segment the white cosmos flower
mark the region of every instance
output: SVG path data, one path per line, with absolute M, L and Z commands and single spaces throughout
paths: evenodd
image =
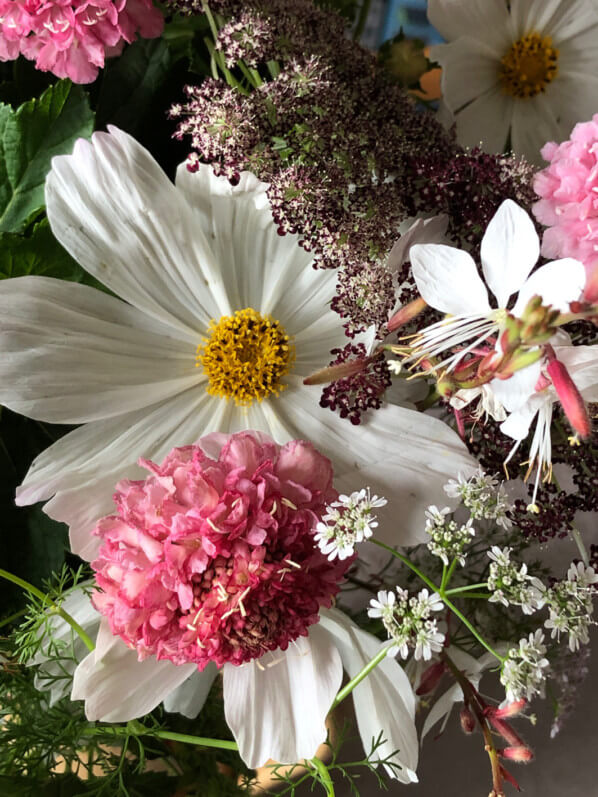
M 494 380 L 495 389 L 505 391 L 501 398 L 510 414 L 500 427 L 502 432 L 516 441 L 506 461 L 510 460 L 522 441 L 526 439 L 536 417 L 536 425 L 529 452 L 530 473 L 535 466 L 536 470 L 535 485 L 531 507 L 535 508 L 536 496 L 541 476 L 549 480 L 551 475 L 551 429 L 553 404 L 559 401 L 555 388 L 547 377 L 547 385 L 539 391 L 532 391 L 525 401 L 521 402 L 521 396 L 517 394 L 509 395 L 505 388 L 509 381 L 499 384 L 499 380 Z M 553 346 L 556 358 L 564 365 L 583 398 L 587 401 L 598 401 L 598 346 Z
M 510 297 L 517 292 L 517 298 L 509 312 L 517 318 L 521 315 L 532 297 L 540 295 L 543 304 L 566 312 L 571 301 L 579 298 L 585 284 L 585 270 L 581 262 L 568 258 L 545 264 L 529 276 L 539 256 L 539 241 L 532 221 L 525 211 L 511 200 L 505 200 L 491 220 L 481 241 L 481 263 L 486 285 L 480 277 L 474 260 L 467 252 L 452 247 L 434 244 L 413 246 L 410 252 L 414 278 L 421 295 L 427 304 L 448 315 L 445 319 L 422 330 L 414 342 L 415 356 L 437 357 L 448 349 L 460 347 L 458 352 L 442 360 L 438 365 L 450 371 L 471 351 L 502 330 Z M 521 378 L 505 380 L 505 385 L 531 393 L 537 377 L 532 366 L 521 370 Z M 490 307 L 487 287 L 496 298 L 497 308 Z M 526 380 L 531 381 L 531 388 L 525 384 Z
M 55 157 L 46 187 L 47 212 L 55 236 L 84 268 L 117 295 L 112 296 L 83 285 L 35 276 L 2 281 L 0 292 L 0 402 L 20 413 L 49 423 L 86 424 L 62 438 L 36 459 L 17 493 L 20 505 L 49 500 L 44 511 L 70 526 L 72 550 L 86 559 L 93 558 L 99 542 L 88 534 L 98 518 L 110 512 L 112 486 L 123 477 L 136 478 L 143 472 L 134 464 L 141 455 L 159 462 L 173 447 L 188 444 L 213 431 L 229 433 L 249 428 L 266 432 L 281 444 L 292 439 L 311 439 L 334 461 L 336 475 L 357 464 L 376 493 L 391 494 L 401 507 L 400 529 L 393 518 L 390 541 L 413 545 L 422 534 L 418 517 L 453 472 L 473 470 L 474 463 L 455 434 L 439 420 L 394 406 L 387 406 L 356 428 L 318 404 L 320 388 L 303 386 L 303 378 L 330 362 L 330 350 L 346 342 L 337 314 L 328 308 L 335 289 L 335 272 L 312 269 L 312 257 L 299 246 L 297 235 L 278 236 L 263 183 L 245 172 L 236 188 L 204 165 L 193 175 L 181 164 L 174 186 L 148 152 L 126 134 L 112 127 L 109 133 L 96 133 L 90 142 L 79 140 L 71 156 Z M 269 351 L 263 325 L 251 318 L 239 322 L 248 336 L 259 327 L 253 359 L 247 367 L 241 363 L 232 382 L 238 389 L 255 379 L 257 363 L 269 379 L 262 400 L 243 407 L 207 391 L 222 386 L 215 357 L 211 377 L 201 359 L 196 367 L 196 350 L 210 335 L 210 321 L 219 322 L 217 334 L 233 348 L 239 341 L 222 320 L 248 308 L 275 321 Z M 285 346 L 294 346 L 295 357 L 285 355 Z
M 540 149 L 547 141 L 565 139 L 575 123 L 588 119 L 595 112 L 598 93 L 598 14 L 593 0 L 478 0 L 429 0 L 428 18 L 448 43 L 431 47 L 431 57 L 442 65 L 442 90 L 444 103 L 454 115 L 458 140 L 467 147 L 481 144 L 488 152 L 503 152 L 507 145 L 533 163 L 541 163 Z
M 343 669 L 351 679 L 380 651 L 380 641 L 361 629 L 341 611 L 320 609 L 320 622 L 310 626 L 308 637 L 300 637 L 284 651 L 279 649 L 240 666 L 227 663 L 222 668 L 225 716 L 239 747 L 240 755 L 249 767 L 255 768 L 273 759 L 284 764 L 312 758 L 327 735 L 325 720 L 342 682 Z M 137 653 L 111 632 L 107 620 L 102 617 L 96 639 L 96 648 L 81 660 L 74 673 L 71 696 L 73 700 L 84 700 L 86 715 L 90 721 L 123 722 L 144 716 L 163 701 L 165 710 L 193 718 L 198 715 L 219 672 L 212 662 L 201 673 L 194 664 L 178 665 L 150 656 L 139 662 Z M 399 751 L 391 760 L 401 769 L 387 767 L 388 774 L 404 783 L 417 782 L 418 743 L 414 720 L 415 698 L 409 680 L 400 665 L 387 656 L 352 692 L 358 727 L 366 754 L 371 750 L 372 742 L 382 731 L 385 742 L 376 752 L 379 760 Z M 97 632 L 99 616 L 91 607 L 89 598 L 77 591 L 64 607 L 90 634 Z M 71 629 L 57 617 L 54 632 L 71 636 Z

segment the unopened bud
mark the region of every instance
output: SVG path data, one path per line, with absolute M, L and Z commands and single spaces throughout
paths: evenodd
M 426 303 L 423 298 L 419 297 L 401 308 L 393 314 L 387 323 L 387 328 L 389 332 L 393 332 L 401 327 L 414 318 L 426 308 Z
M 527 704 L 527 700 L 523 699 L 522 699 L 508 703 L 501 707 L 497 708 L 489 705 L 484 711 L 485 716 L 489 717 L 491 716 L 499 719 L 503 719 L 518 715 Z
M 472 734 L 475 729 L 475 719 L 473 714 L 468 706 L 464 705 L 460 712 L 460 721 L 462 729 L 466 734 Z
M 420 683 L 415 693 L 419 696 L 431 693 L 436 687 L 446 670 L 446 665 L 441 661 L 433 664 L 425 670 L 421 678 Z
M 499 755 L 504 758 L 518 762 L 528 762 L 532 760 L 534 756 L 530 748 L 524 745 L 525 746 L 517 746 L 507 747 L 499 751 Z
M 502 719 L 498 718 L 489 714 L 488 718 L 491 724 L 498 733 L 504 738 L 508 745 L 513 747 L 526 746 L 523 741 L 509 724 Z
M 355 375 L 363 371 L 370 362 L 370 358 L 357 358 L 335 365 L 331 365 L 311 374 L 303 380 L 303 385 L 316 385 L 325 384 Z
M 574 430 L 583 438 L 587 438 L 591 430 L 591 422 L 583 399 L 577 387 L 573 381 L 565 365 L 554 357 L 548 364 L 546 370 L 551 379 L 564 412 Z

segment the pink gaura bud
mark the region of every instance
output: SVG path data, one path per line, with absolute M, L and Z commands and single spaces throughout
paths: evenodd
M 419 685 L 415 693 L 419 696 L 431 693 L 435 689 L 446 670 L 446 665 L 442 662 L 435 662 L 424 671 Z
M 464 704 L 460 712 L 460 721 L 462 729 L 466 734 L 472 734 L 475 729 L 475 719 L 470 709 Z
M 393 314 L 387 323 L 387 328 L 389 332 L 393 332 L 403 326 L 414 318 L 426 308 L 426 303 L 423 298 L 419 297 L 401 308 Z
M 523 709 L 527 705 L 527 701 L 525 699 L 521 699 L 509 703 L 502 707 L 498 708 L 489 705 L 484 711 L 484 714 L 488 717 L 494 717 L 499 719 L 503 719 L 518 715 Z
M 502 778 L 512 785 L 519 791 L 522 791 L 516 779 L 500 764 L 500 771 Z M 504 792 L 502 792 L 503 797 L 504 797 Z M 496 796 L 499 797 L 499 795 Z
M 494 728 L 505 740 L 509 746 L 517 747 L 526 745 L 523 741 L 509 724 L 502 719 L 496 717 L 491 714 L 487 717 Z
M 363 371 L 369 363 L 371 358 L 366 357 L 364 358 L 357 358 L 334 365 L 328 366 L 310 375 L 303 380 L 303 385 L 314 385 L 325 384 L 355 375 Z
M 591 430 L 591 424 L 584 400 L 563 363 L 554 358 L 548 364 L 546 369 L 555 389 L 566 416 L 574 430 L 583 438 L 587 438 Z
M 501 757 L 518 762 L 528 762 L 532 760 L 534 756 L 530 748 L 526 746 L 514 746 L 512 747 L 507 747 L 497 752 L 501 755 Z

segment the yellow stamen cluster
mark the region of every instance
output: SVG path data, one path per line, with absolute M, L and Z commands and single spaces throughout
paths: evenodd
M 248 406 L 255 400 L 261 401 L 271 394 L 277 396 L 286 386 L 279 381 L 289 372 L 295 358 L 295 351 L 289 337 L 279 322 L 250 308 L 238 311 L 232 316 L 224 316 L 217 321 L 211 320 L 207 336 L 197 348 L 196 366 L 203 368 L 209 380 L 207 390 L 210 395 L 234 399 L 237 405 Z
M 559 51 L 552 46 L 552 40 L 550 36 L 543 37 L 534 32 L 526 35 L 514 43 L 501 60 L 499 71 L 499 79 L 503 92 L 518 98 L 529 98 L 545 91 L 546 86 L 552 82 L 558 73 L 558 61 Z

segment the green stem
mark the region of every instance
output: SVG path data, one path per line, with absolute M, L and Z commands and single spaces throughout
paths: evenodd
M 588 567 L 590 563 L 589 556 L 586 548 L 581 534 L 577 528 L 572 527 L 571 531 L 571 535 L 576 544 L 584 565 Z
M 387 647 L 383 647 L 369 663 L 353 678 L 339 691 L 332 704 L 331 710 L 340 704 L 359 684 L 386 656 L 388 649 Z
M 0 568 L 0 576 L 20 587 L 41 600 L 43 604 L 49 605 L 54 611 L 58 615 L 75 631 L 89 650 L 92 651 L 95 649 L 95 644 L 81 626 L 76 622 L 74 618 L 63 609 L 46 594 L 30 583 Z
M 206 747 L 238 751 L 238 747 L 235 742 L 227 740 L 215 739 L 159 730 L 145 729 L 135 729 L 134 733 L 126 726 L 99 725 L 101 726 L 85 728 L 81 733 L 85 736 L 99 736 L 108 734 L 116 736 L 149 736 L 166 740 Z
M 318 773 L 320 776 L 321 781 L 326 791 L 327 797 L 335 797 L 334 785 L 327 767 L 321 760 L 315 757 L 309 762 Z
M 353 35 L 353 40 L 358 42 L 364 31 L 371 4 L 371 0 L 363 0 L 360 10 L 359 15 L 355 29 Z
M 369 538 L 369 542 L 373 543 L 384 549 L 400 560 L 408 567 L 434 592 L 438 593 L 445 604 L 461 621 L 484 648 L 502 662 L 506 659 L 501 656 L 487 643 L 470 622 L 457 608 L 448 598 L 446 594 L 426 576 L 406 557 L 387 545 L 373 538 Z
M 487 582 L 479 582 L 481 583 L 472 584 L 465 586 L 455 588 L 448 590 L 444 590 L 444 595 L 455 595 L 472 590 L 478 589 L 482 587 L 484 588 L 487 587 Z
M 12 614 L 5 618 L 0 621 L 0 628 L 10 624 L 15 620 L 27 613 L 27 609 L 23 609 L 19 611 Z

